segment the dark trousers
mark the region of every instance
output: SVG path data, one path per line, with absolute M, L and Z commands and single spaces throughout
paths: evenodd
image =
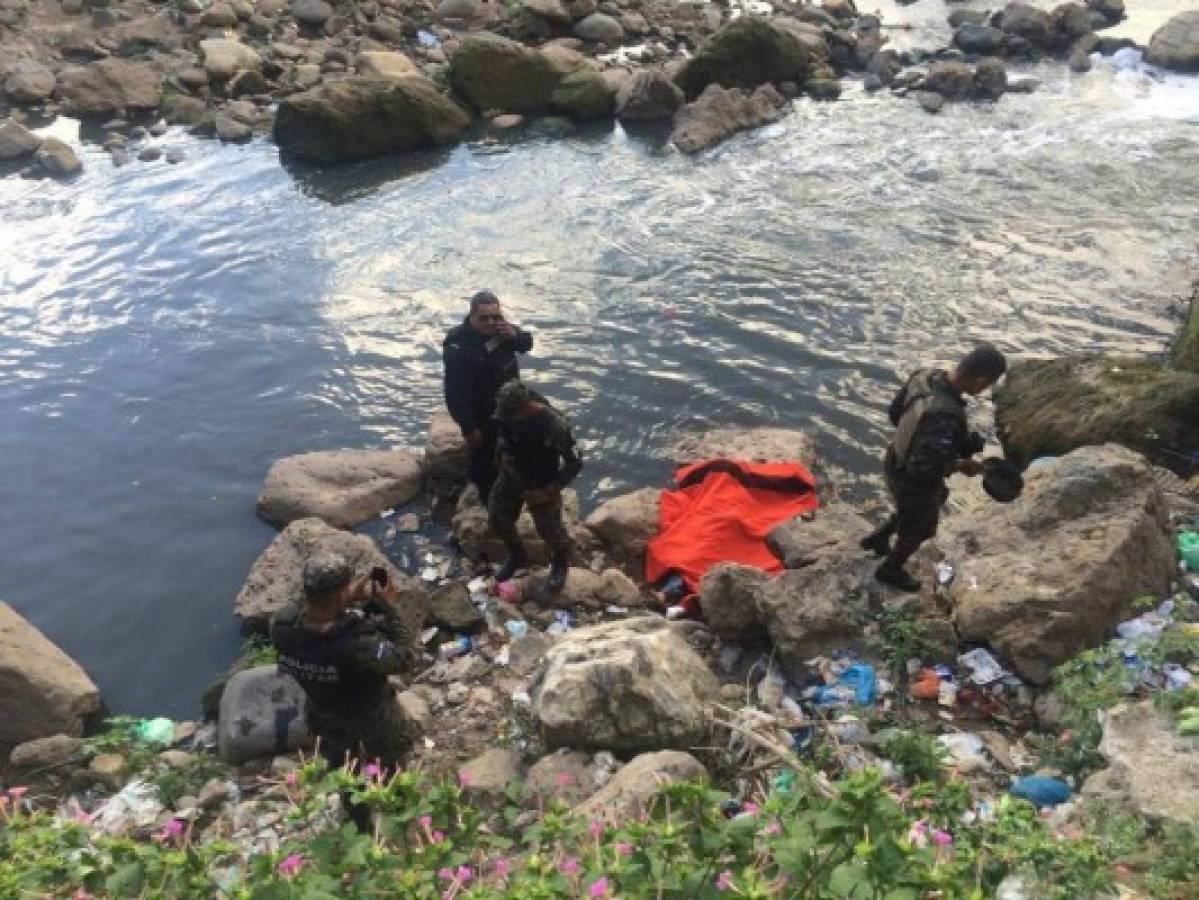
M 948 496 L 948 491 L 943 480 L 927 481 L 915 481 L 904 476 L 897 466 L 893 450 L 889 449 L 884 464 L 884 474 L 887 488 L 895 506 L 895 511 L 875 533 L 888 539 L 895 534 L 896 541 L 886 561 L 886 566 L 898 568 L 903 566 L 925 541 L 935 536 L 939 523 L 940 512 Z
M 484 438 L 480 447 L 469 448 L 469 480 L 477 487 L 481 504 L 486 507 L 497 476 L 497 432 L 494 423 L 489 422 L 479 426 Z
M 504 466 L 489 501 L 489 525 L 493 533 L 510 548 L 520 543 L 517 523 L 523 509 L 527 506 L 538 534 L 554 556 L 569 554 L 572 548 L 572 542 L 563 520 L 562 509 L 562 497 L 560 491 L 544 501 L 532 502 L 525 498 L 526 485 L 520 475 L 510 467 Z

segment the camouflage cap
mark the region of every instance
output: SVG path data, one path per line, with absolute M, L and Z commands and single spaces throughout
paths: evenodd
M 346 585 L 352 578 L 352 567 L 345 557 L 335 553 L 326 552 L 315 555 L 305 563 L 303 573 L 303 587 L 305 599 L 309 600 L 322 598 Z
M 531 400 L 531 395 L 527 386 L 518 381 L 509 381 L 502 386 L 497 395 L 495 418 L 502 421 L 509 421 L 517 417 L 524 409 Z

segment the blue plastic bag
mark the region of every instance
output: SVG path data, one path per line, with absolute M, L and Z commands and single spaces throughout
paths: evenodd
M 841 675 L 838 680 L 839 684 L 854 689 L 854 704 L 861 706 L 868 706 L 874 703 L 877 695 L 876 676 L 872 666 L 863 664 L 856 664 L 848 667 Z
M 1013 796 L 1027 800 L 1032 803 L 1038 808 L 1051 807 L 1059 805 L 1069 800 L 1073 791 L 1067 783 L 1059 779 L 1034 775 L 1021 778 L 1013 782 L 1010 788 L 1010 792 Z

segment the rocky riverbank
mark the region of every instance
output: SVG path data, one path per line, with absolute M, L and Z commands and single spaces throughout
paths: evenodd
M 181 161 L 177 153 L 166 156 L 154 140 L 172 125 L 235 143 L 271 130 L 285 155 L 326 164 L 456 142 L 479 121 L 492 136 L 521 126 L 528 117 L 670 123 L 673 144 L 684 153 L 697 152 L 740 130 L 777 120 L 791 98 L 836 99 L 844 75 L 862 76 L 867 91 L 887 88 L 935 113 L 946 100 L 997 100 L 1006 90 L 1034 90 L 1032 81 L 1008 82 L 1003 61 L 1061 55 L 1079 72 L 1089 67 L 1092 52 L 1113 53 L 1132 42 L 1102 37 L 1101 30 L 1123 18 L 1123 0 L 1069 1 L 1048 12 L 1015 2 L 990 16 L 962 9 L 951 14 L 952 44 L 904 53 L 889 48 L 879 17 L 859 13 L 850 0 L 829 0 L 820 5 L 789 2 L 680 4 L 645 1 L 539 0 L 502 5 L 481 0 L 331 4 L 323 0 L 154 3 L 140 0 L 5 1 L 0 26 L 0 82 L 10 116 L 0 127 L 0 159 L 29 174 L 68 176 L 79 171 L 78 153 L 57 139 L 42 139 L 28 130 L 60 114 L 94 121 L 115 163 Z M 1157 32 L 1146 51 L 1149 62 L 1187 72 L 1199 66 L 1193 12 L 1177 16 Z

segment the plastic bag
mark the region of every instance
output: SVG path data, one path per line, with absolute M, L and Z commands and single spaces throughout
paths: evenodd
M 986 685 L 1004 678 L 1008 673 L 987 650 L 980 647 L 958 657 L 958 664 L 970 669 L 970 680 L 979 685 Z
M 133 728 L 133 735 L 136 740 L 145 743 L 165 745 L 171 744 L 174 739 L 174 723 L 169 718 L 160 717 L 152 719 L 144 719 L 138 722 Z
M 1033 775 L 1014 780 L 1010 788 L 1010 792 L 1013 796 L 1027 800 L 1035 805 L 1038 809 L 1057 806 L 1069 800 L 1072 794 L 1072 790 L 1068 784 L 1060 779 Z
M 854 704 L 861 706 L 873 705 L 877 695 L 877 686 L 875 673 L 872 666 L 864 664 L 856 664 L 848 667 L 838 678 L 838 684 L 850 688 L 854 691 Z
M 970 771 L 990 768 L 989 762 L 983 753 L 984 747 L 983 740 L 974 734 L 963 732 L 942 735 L 937 738 L 938 742 L 948 751 L 950 764 L 963 771 Z

